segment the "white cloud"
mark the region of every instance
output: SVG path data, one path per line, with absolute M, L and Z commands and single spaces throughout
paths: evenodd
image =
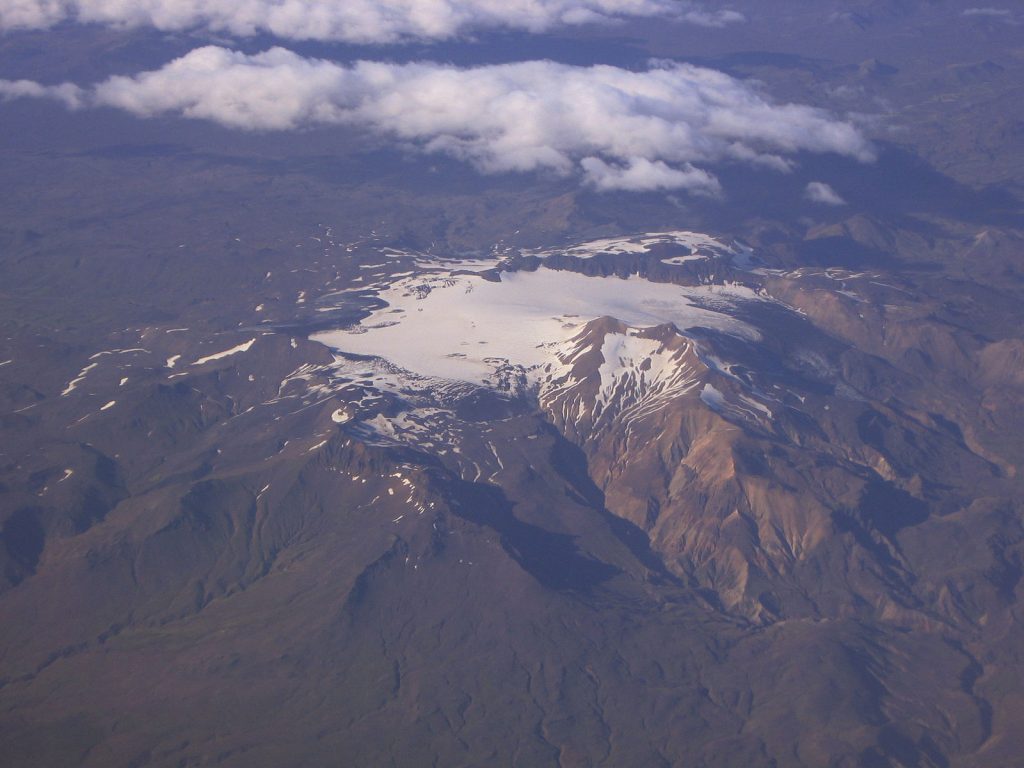
M 446 39 L 478 29 L 505 27 L 538 32 L 564 25 L 604 23 L 628 17 L 667 17 L 705 26 L 718 27 L 744 20 L 741 14 L 726 10 L 711 11 L 690 0 L 0 0 L 0 29 L 45 28 L 66 20 L 122 27 L 152 27 L 167 31 L 198 29 L 243 36 L 265 33 L 283 38 L 366 43 L 385 43 L 415 38 Z
M 598 189 L 685 189 L 713 194 L 718 191 L 718 180 L 699 166 L 724 161 L 755 164 L 786 170 L 791 163 L 781 155 L 803 151 L 838 153 L 866 161 L 874 158 L 871 145 L 856 128 L 808 105 L 774 104 L 755 87 L 717 71 L 683 64 L 660 63 L 643 72 L 607 66 L 578 67 L 544 61 L 462 68 L 434 63 L 399 64 L 363 61 L 344 65 L 320 59 L 307 59 L 279 47 L 252 56 L 210 45 L 195 50 L 159 69 L 130 77 L 119 75 L 81 92 L 68 85 L 51 87 L 10 84 L 0 86 L 10 96 L 50 96 L 74 93 L 78 103 L 119 108 L 142 117 L 176 115 L 245 130 L 286 130 L 325 125 L 348 125 L 370 129 L 412 147 L 461 159 L 486 172 L 549 170 L 562 175 L 580 173 Z
M 1020 23 L 1020 15 L 1011 10 L 1003 8 L 983 7 L 973 7 L 967 9 L 962 12 L 963 16 L 979 19 L 987 19 L 995 21 L 1000 21 L 1015 26 Z
M 828 184 L 816 181 L 808 184 L 805 190 L 805 197 L 809 200 L 816 203 L 833 206 L 839 206 L 846 205 L 846 201 Z
M 962 15 L 967 16 L 983 16 L 1004 18 L 1012 16 L 1012 12 L 1007 9 L 1002 9 L 987 7 L 974 7 L 963 10 Z
M 83 92 L 79 87 L 67 83 L 56 86 L 45 86 L 29 80 L 20 80 L 16 81 L 0 80 L 0 102 L 20 98 L 39 98 L 59 101 L 69 108 L 76 109 L 82 106 Z
M 597 157 L 587 157 L 579 161 L 586 181 L 601 191 L 615 190 L 638 191 L 669 190 L 684 189 L 697 194 L 718 195 L 721 191 L 721 185 L 714 176 L 687 163 L 681 168 L 673 168 L 661 161 L 651 161 L 644 158 L 632 158 L 621 166 L 609 164 Z
M 743 14 L 729 10 L 707 11 L 695 6 L 687 10 L 681 11 L 680 18 L 689 23 L 700 26 L 712 28 L 720 28 L 731 24 L 744 22 L 746 20 Z

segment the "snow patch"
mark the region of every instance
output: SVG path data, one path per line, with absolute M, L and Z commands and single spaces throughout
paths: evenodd
M 69 395 L 86 377 L 90 371 L 98 366 L 98 363 L 91 363 L 83 368 L 79 373 L 77 377 L 70 381 L 61 394 L 62 397 Z
M 249 351 L 255 341 L 255 337 L 243 343 L 224 351 L 198 359 L 191 365 L 197 366 L 243 352 Z

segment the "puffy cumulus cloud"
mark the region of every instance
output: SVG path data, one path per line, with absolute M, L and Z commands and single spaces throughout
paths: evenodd
M 669 190 L 685 190 L 698 194 L 713 196 L 720 194 L 721 186 L 717 179 L 707 172 L 685 163 L 682 168 L 674 168 L 661 161 L 651 161 L 644 158 L 632 158 L 623 165 L 611 165 L 596 157 L 586 157 L 579 161 L 587 182 L 599 190 L 651 191 L 660 189 Z
M 209 120 L 228 127 L 246 130 L 288 130 L 310 125 L 352 122 L 352 109 L 371 96 L 375 78 L 360 65 L 348 67 L 317 59 L 306 59 L 284 49 L 276 48 L 251 56 L 214 46 L 196 49 L 160 69 L 133 76 L 115 76 L 95 86 L 92 91 L 92 103 L 119 108 L 142 117 L 176 113 L 188 118 Z M 383 76 L 392 67 L 381 65 Z
M 805 198 L 812 202 L 826 205 L 837 206 L 846 205 L 846 201 L 829 185 L 823 182 L 814 181 L 809 183 L 805 189 Z
M 77 109 L 83 105 L 83 90 L 77 86 L 67 83 L 55 86 L 47 86 L 28 80 L 11 81 L 7 80 L 0 80 L 0 101 L 6 101 L 19 98 L 28 98 L 51 99 L 62 103 L 70 109 Z
M 541 61 L 463 68 L 434 63 L 399 64 L 364 61 L 344 65 L 320 59 L 308 59 L 277 47 L 253 56 L 210 45 L 195 50 L 159 69 L 134 76 L 116 76 L 80 93 L 65 84 L 34 93 L 23 84 L 19 95 L 56 97 L 56 93 L 74 93 L 78 103 L 119 108 L 142 117 L 173 115 L 206 120 L 242 130 L 286 130 L 326 125 L 348 125 L 369 129 L 426 152 L 444 154 L 466 161 L 485 172 L 549 170 L 562 175 L 578 173 L 597 189 L 681 189 L 716 194 L 719 182 L 699 165 L 727 161 L 761 165 L 786 171 L 791 163 L 784 156 L 803 151 L 838 153 L 866 161 L 873 158 L 872 146 L 856 128 L 808 105 L 774 104 L 756 87 L 714 70 L 681 64 L 661 63 L 641 72 L 606 66 L 581 67 Z
M 718 27 L 744 20 L 741 14 L 726 10 L 709 10 L 690 0 L 0 0 L 0 29 L 44 28 L 66 20 L 126 27 L 149 26 L 165 31 L 199 29 L 242 36 L 271 34 L 281 38 L 366 43 L 385 43 L 408 39 L 446 39 L 476 29 L 503 27 L 539 32 L 559 26 L 606 22 L 628 17 L 668 17 L 708 27 Z

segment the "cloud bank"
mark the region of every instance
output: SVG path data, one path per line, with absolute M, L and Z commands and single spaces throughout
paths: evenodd
M 511 28 L 539 32 L 565 25 L 604 23 L 628 17 L 668 17 L 708 27 L 718 27 L 744 20 L 741 14 L 726 10 L 708 10 L 691 0 L 0 0 L 0 29 L 47 28 L 64 21 L 101 24 L 118 27 L 152 27 L 166 31 L 198 29 L 241 36 L 268 34 L 287 39 L 376 43 L 387 43 L 410 39 L 448 39 L 480 28 Z
M 87 89 L 71 85 L 45 86 L 25 81 L 0 81 L 0 96 L 50 98 L 72 107 L 114 107 L 144 118 L 166 115 L 205 120 L 240 130 L 279 131 L 329 125 L 346 125 L 367 129 L 428 153 L 441 153 L 467 162 L 483 172 L 548 171 L 567 176 L 577 174 L 599 190 L 683 189 L 711 195 L 719 192 L 719 181 L 701 165 L 731 161 L 788 170 L 794 152 L 837 153 L 869 162 L 874 156 L 870 143 L 855 127 L 811 106 L 772 103 L 757 87 L 714 70 L 683 64 L 664 63 L 640 72 L 605 65 L 580 67 L 541 61 L 463 68 L 434 63 L 399 64 L 364 61 L 344 65 L 325 60 L 305 58 L 279 47 L 252 56 L 215 46 L 196 49 L 160 69 L 133 76 L 116 76 Z

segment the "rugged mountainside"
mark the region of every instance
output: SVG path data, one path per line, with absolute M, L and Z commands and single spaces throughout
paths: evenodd
M 377 244 L 344 246 L 323 235 L 326 260 L 295 285 L 296 273 L 268 269 L 235 330 L 202 330 L 204 323 L 131 326 L 80 352 L 36 336 L 11 347 L 3 373 L 9 460 L 3 469 L 2 688 L 8 742 L 17 764 L 233 764 L 418 762 L 418 748 L 428 739 L 443 763 L 737 765 L 1005 765 L 1018 751 L 1019 593 L 1023 539 L 1014 408 L 1021 394 L 1017 326 L 974 331 L 972 314 L 1020 292 L 993 263 L 1017 259 L 1017 233 L 947 231 L 933 241 L 857 217 L 807 239 L 889 251 L 905 260 L 943 258 L 941 269 L 798 266 L 802 255 L 748 238 L 741 244 L 678 233 L 535 251 L 511 248 L 459 261 Z M 997 280 L 962 276 L 981 247 Z M 969 279 L 970 288 L 949 299 L 948 282 Z

